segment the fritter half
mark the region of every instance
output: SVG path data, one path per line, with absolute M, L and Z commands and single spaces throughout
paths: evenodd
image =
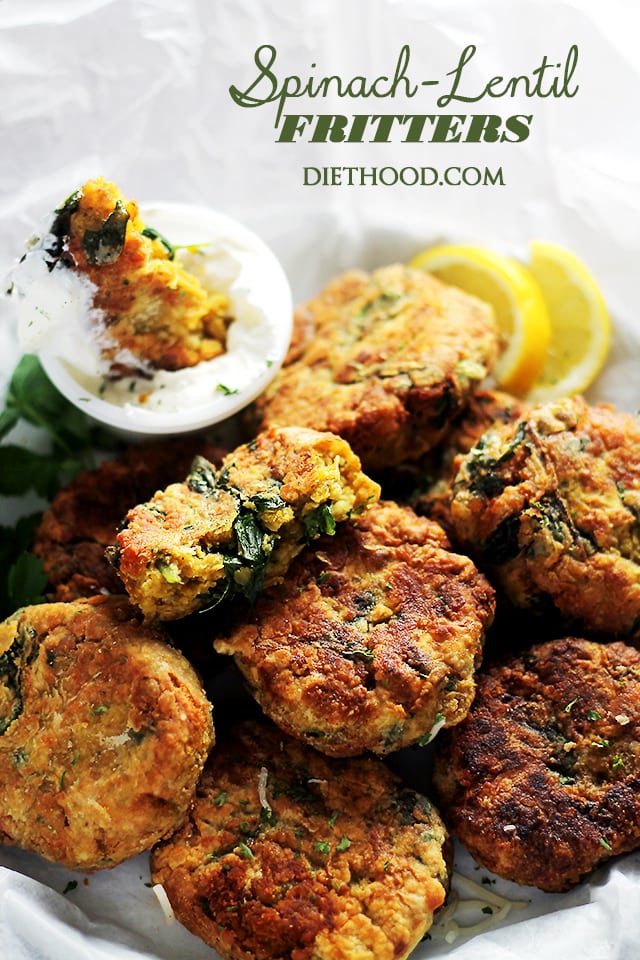
M 185 825 L 174 836 L 156 847 L 151 857 L 152 882 L 163 885 L 178 919 L 229 960 L 403 960 L 430 927 L 434 913 L 443 903 L 448 882 L 448 841 L 441 819 L 427 798 L 403 786 L 381 761 L 372 758 L 331 761 L 267 724 L 242 724 L 213 752 L 198 788 L 197 799 Z
M 481 864 L 505 878 L 553 892 L 573 887 L 602 861 L 640 846 L 640 651 L 617 641 L 606 646 L 574 637 L 541 644 L 480 674 L 476 699 L 467 720 L 445 735 L 436 756 L 435 781 L 447 825 Z
M 349 442 L 367 470 L 377 470 L 419 457 L 439 441 L 472 392 L 491 370 L 498 355 L 498 339 L 491 309 L 482 302 L 423 273 L 397 264 L 367 274 L 355 271 L 336 278 L 320 295 L 296 311 L 293 342 L 282 370 L 256 404 L 255 415 L 262 428 L 271 423 L 304 425 L 337 433 Z
M 481 657 L 484 634 L 494 616 L 493 590 L 468 558 L 453 553 L 443 531 L 435 523 L 417 516 L 411 509 L 388 502 L 374 505 L 356 520 L 343 524 L 333 538 L 323 538 L 298 557 L 284 581 L 264 594 L 242 622 L 227 636 L 214 641 L 217 652 L 232 655 L 261 707 L 282 728 L 331 756 L 353 756 L 369 750 L 381 755 L 418 742 L 427 742 L 439 728 L 460 722 L 467 713 L 475 692 L 474 674 Z
M 51 600 L 68 601 L 103 593 L 124 593 L 124 585 L 105 555 L 105 548 L 115 542 L 118 526 L 128 509 L 135 504 L 152 496 L 154 492 L 170 483 L 178 475 L 186 475 L 196 454 L 204 455 L 218 466 L 226 451 L 215 448 L 201 438 L 167 439 L 161 443 L 129 447 L 119 456 L 104 463 L 95 469 L 81 473 L 56 495 L 34 535 L 33 553 L 41 559 L 49 582 L 45 591 Z
M 111 867 L 147 849 L 179 826 L 186 814 L 213 739 L 211 709 L 192 666 L 158 634 L 141 624 L 125 598 L 96 598 L 68 603 L 43 604 L 23 609 L 0 626 L 0 841 L 26 848 L 71 869 L 90 870 Z
M 333 533 L 336 524 L 365 508 L 379 497 L 379 486 L 361 473 L 360 462 L 345 441 L 331 434 L 300 428 L 272 428 L 226 456 L 217 472 L 207 460 L 199 459 L 186 482 L 173 484 L 128 512 L 110 556 L 131 598 L 148 619 L 174 620 L 213 605 L 237 593 L 253 601 L 265 585 L 283 576 L 293 557 L 319 533 Z
M 640 630 L 640 425 L 637 418 L 604 405 L 591 407 L 580 397 L 537 406 L 513 425 L 489 431 L 462 461 L 455 482 L 451 510 L 457 541 L 466 547 L 515 606 L 541 612 L 559 614 L 567 626 L 604 636 L 638 636 Z
M 474 447 L 486 430 L 504 424 L 509 424 L 526 415 L 530 408 L 525 401 L 498 390 L 480 390 L 473 394 L 463 412 L 455 419 L 441 444 L 415 465 L 417 469 L 414 480 L 417 489 L 409 500 L 417 513 L 437 521 L 451 538 L 455 533 L 451 517 L 451 501 L 454 481 L 460 459 Z
M 97 328 L 104 356 L 113 361 L 114 372 L 142 368 L 177 370 L 224 353 L 227 328 L 232 318 L 229 298 L 223 293 L 209 291 L 174 258 L 173 248 L 154 230 L 141 220 L 136 202 L 126 199 L 114 184 L 100 178 L 87 182 L 57 210 L 51 230 L 54 240 L 49 257 L 84 275 L 96 287 L 92 306 L 101 313 Z

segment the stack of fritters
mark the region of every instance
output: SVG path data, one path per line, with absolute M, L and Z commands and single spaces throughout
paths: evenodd
M 152 854 L 153 880 L 163 885 L 180 920 L 226 957 L 241 960 L 405 957 L 429 926 L 447 888 L 447 832 L 427 799 L 398 784 L 379 757 L 412 745 L 414 762 L 425 756 L 415 746 L 436 743 L 436 780 L 444 820 L 483 864 L 518 882 L 558 891 L 574 884 L 604 858 L 639 846 L 637 791 L 639 654 L 621 640 L 635 637 L 640 621 L 640 571 L 636 561 L 640 530 L 640 429 L 633 417 L 575 399 L 539 407 L 482 387 L 499 351 L 490 308 L 415 271 L 394 266 L 340 277 L 297 313 L 294 337 L 286 366 L 253 410 L 254 436 L 215 464 L 203 457 L 128 511 L 108 553 L 131 599 L 148 622 L 189 623 L 188 616 L 199 610 L 207 644 L 233 659 L 257 703 L 278 727 L 260 718 L 229 726 L 228 739 L 212 752 L 187 819 Z M 490 666 L 480 665 L 496 602 L 499 612 L 524 607 L 545 643 L 500 660 L 489 633 Z M 549 639 L 578 627 L 590 639 Z M 238 699 L 240 718 L 249 714 L 245 700 Z

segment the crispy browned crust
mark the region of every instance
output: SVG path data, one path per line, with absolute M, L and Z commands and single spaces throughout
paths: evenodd
M 550 891 L 562 891 L 578 883 L 603 860 L 640 847 L 640 652 L 620 642 L 605 645 L 574 638 L 546 642 L 479 675 L 477 696 L 468 718 L 444 737 L 436 760 L 435 781 L 447 824 L 481 864 L 508 879 Z
M 463 412 L 453 423 L 439 447 L 426 456 L 418 466 L 417 483 L 422 482 L 422 489 L 411 498 L 411 504 L 418 514 L 431 518 L 440 524 L 451 538 L 456 535 L 451 516 L 451 502 L 454 480 L 461 457 L 469 452 L 489 428 L 514 422 L 527 414 L 531 406 L 524 401 L 499 390 L 481 390 L 471 396 Z
M 211 709 L 192 666 L 158 634 L 141 625 L 125 598 L 95 598 L 68 603 L 45 604 L 23 609 L 0 627 L 0 838 L 75 870 L 108 868 L 143 851 L 176 828 L 184 819 L 213 738 Z
M 429 738 L 434 730 L 460 722 L 469 709 L 475 690 L 474 673 L 480 661 L 484 634 L 494 615 L 493 589 L 468 558 L 453 553 L 443 531 L 433 522 L 417 516 L 411 509 L 388 502 L 373 505 L 363 516 L 341 526 L 333 538 L 325 537 L 299 557 L 282 583 L 269 590 L 230 635 L 214 642 L 218 652 L 232 655 L 262 708 L 280 727 L 332 756 L 353 756 L 369 750 L 381 755 Z
M 125 586 L 105 556 L 105 548 L 115 542 L 118 526 L 129 508 L 153 495 L 156 490 L 165 486 L 178 475 L 186 474 L 195 455 L 200 453 L 218 465 L 226 452 L 213 446 L 201 438 L 167 439 L 161 443 L 129 447 L 118 457 L 79 475 L 57 494 L 34 535 L 33 551 L 42 561 L 48 580 L 46 591 L 50 600 L 68 601 L 103 593 L 122 593 Z
M 434 911 L 443 903 L 447 884 L 448 840 L 440 818 L 428 799 L 403 786 L 379 759 L 331 761 L 265 723 L 243 723 L 213 752 L 198 788 L 197 800 L 183 828 L 152 851 L 152 882 L 162 884 L 179 920 L 229 960 L 403 960 L 430 927 Z
M 538 406 L 515 424 L 488 432 L 462 461 L 455 481 L 452 514 L 457 540 L 468 548 L 515 606 L 536 610 L 556 609 L 566 623 L 603 636 L 638 634 L 640 624 L 640 425 L 637 418 L 604 405 L 590 407 L 580 397 Z
M 439 441 L 468 398 L 496 362 L 498 343 L 493 317 L 489 306 L 421 272 L 397 264 L 369 273 L 355 271 L 336 278 L 322 293 L 296 311 L 294 336 L 289 354 L 279 375 L 256 404 L 255 415 L 262 427 L 271 423 L 304 425 L 336 433 L 348 440 L 368 470 L 380 469 L 419 457 Z
M 216 603 L 226 596 L 239 592 L 252 601 L 263 585 L 283 576 L 291 560 L 308 540 L 379 498 L 379 486 L 362 473 L 359 460 L 345 441 L 334 435 L 301 428 L 273 428 L 227 455 L 218 471 L 202 460 L 186 482 L 173 484 L 127 514 L 112 557 L 131 599 L 149 619 L 176 619 Z
M 140 218 L 136 201 L 126 200 L 115 185 L 100 178 L 84 184 L 75 210 L 70 216 L 70 228 L 65 255 L 77 270 L 86 275 L 96 287 L 93 305 L 104 313 L 101 336 L 105 355 L 126 368 L 126 361 L 119 357 L 119 350 L 129 351 L 133 360 L 139 360 L 143 366 L 171 370 L 187 367 L 216 356 L 225 351 L 226 330 L 231 318 L 231 307 L 227 295 L 206 291 L 197 279 L 183 268 L 160 240 L 144 235 L 145 225 Z M 123 248 L 115 260 L 107 259 L 97 263 L 87 256 L 86 232 L 100 232 L 114 211 L 117 216 L 128 217 Z

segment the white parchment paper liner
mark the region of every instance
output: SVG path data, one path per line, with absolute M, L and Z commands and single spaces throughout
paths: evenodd
M 335 272 L 357 266 L 368 268 L 407 258 L 437 240 L 476 241 L 525 259 L 531 239 L 544 239 L 568 246 L 584 260 L 599 280 L 613 316 L 614 338 L 608 365 L 588 395 L 633 411 L 640 408 L 640 322 L 636 289 L 640 246 L 640 125 L 635 122 L 640 86 L 637 10 L 626 0 L 524 0 L 514 5 L 494 0 L 325 0 L 84 0 L 0 0 L 0 273 L 5 274 L 40 217 L 90 176 L 105 175 L 139 201 L 155 198 L 205 204 L 244 221 L 270 244 L 286 268 L 297 302 L 316 292 Z M 531 72 L 544 56 L 562 59 L 571 44 L 579 44 L 578 94 L 573 100 L 504 98 L 450 108 L 452 113 L 534 114 L 529 140 L 519 144 L 277 144 L 273 106 L 244 110 L 231 103 L 227 87 L 248 85 L 255 74 L 253 52 L 262 42 L 275 45 L 281 72 L 308 75 L 311 62 L 324 74 L 376 76 L 391 71 L 401 45 L 409 43 L 415 80 L 446 77 L 468 42 L 479 48 L 468 82 L 478 88 L 492 76 Z M 146 856 L 84 880 L 20 851 L 0 847 L 0 956 L 16 960 L 202 960 L 214 953 L 177 924 L 168 926 L 148 883 Z M 640 938 L 640 856 L 631 855 L 598 872 L 590 882 L 563 896 L 547 896 L 500 882 L 495 887 L 510 897 L 532 899 L 528 909 L 510 914 L 506 924 L 449 945 L 436 936 L 416 949 L 415 960 L 451 954 L 458 960 L 566 960 L 636 960 Z M 311 188 L 302 186 L 302 166 L 345 165 L 502 165 L 505 187 L 449 188 Z M 292 112 L 398 112 L 393 101 L 347 101 L 334 98 L 291 105 Z M 0 302 L 0 398 L 18 356 L 10 314 Z M 428 94 L 410 105 L 413 112 L 438 112 Z M 11 519 L 20 505 L 13 500 L 0 504 L 0 523 Z M 455 866 L 477 880 L 479 873 L 463 854 Z M 79 886 L 62 895 L 71 877 Z

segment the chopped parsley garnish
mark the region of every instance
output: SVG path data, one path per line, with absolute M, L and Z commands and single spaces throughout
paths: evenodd
M 351 846 L 351 842 L 347 836 L 343 835 L 336 847 L 337 852 L 342 852 L 347 850 Z
M 315 849 L 320 853 L 327 856 L 330 852 L 330 844 L 326 841 L 317 841 L 315 844 Z
M 168 259 L 173 260 L 175 256 L 175 247 L 156 229 L 146 225 L 141 231 L 141 235 L 153 240 L 157 240 L 164 246 L 168 253 Z
M 95 466 L 95 449 L 114 450 L 120 445 L 107 431 L 95 426 L 91 420 L 62 396 L 49 381 L 37 357 L 25 354 L 16 366 L 10 381 L 4 408 L 0 414 L 0 440 L 5 440 L 14 428 L 25 422 L 41 430 L 48 443 L 49 452 L 37 453 L 16 443 L 6 442 L 1 446 L 0 495 L 17 496 L 32 492 L 48 501 L 80 471 Z M 0 526 L 0 620 L 20 607 L 44 601 L 43 592 L 47 582 L 42 562 L 30 552 L 33 534 L 41 519 L 40 512 L 17 520 L 15 526 Z

